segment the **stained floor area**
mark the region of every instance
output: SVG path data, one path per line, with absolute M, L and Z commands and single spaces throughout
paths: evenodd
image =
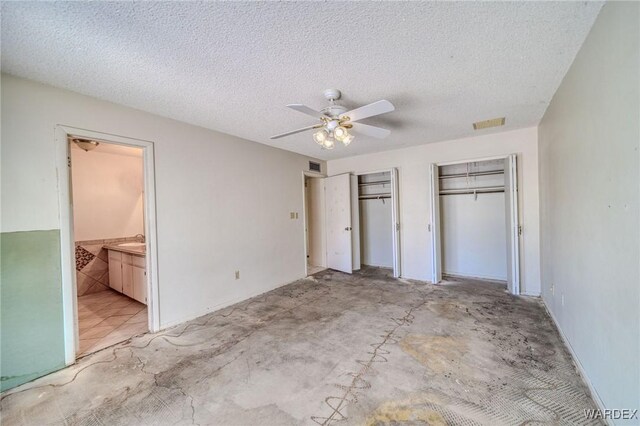
M 78 297 L 78 320 L 80 344 L 78 356 L 89 354 L 121 342 L 148 331 L 148 317 L 146 305 L 136 301 L 115 291 L 107 290 Z
M 328 270 L 158 334 L 146 334 L 81 359 L 76 365 L 5 393 L 1 404 L 3 425 L 30 424 L 223 424 L 227 425 L 274 424 L 430 424 L 434 425 L 587 424 L 583 410 L 595 406 L 561 342 L 558 333 L 538 300 L 511 296 L 498 284 L 479 281 L 450 282 L 440 285 L 391 278 L 386 270 L 368 268 L 352 276 Z

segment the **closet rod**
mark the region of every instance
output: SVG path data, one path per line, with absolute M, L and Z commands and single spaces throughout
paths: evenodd
M 361 200 L 378 199 L 386 199 L 391 198 L 391 194 L 369 194 L 367 195 L 363 195 L 359 196 L 360 201 Z
M 357 186 L 368 186 L 384 184 L 390 184 L 391 182 L 391 180 L 386 180 L 384 181 L 367 182 L 361 183 Z
M 439 180 L 440 179 L 459 178 L 464 177 L 483 176 L 504 174 L 504 170 L 496 170 L 492 171 L 487 171 L 464 173 L 445 175 L 443 175 L 439 176 Z

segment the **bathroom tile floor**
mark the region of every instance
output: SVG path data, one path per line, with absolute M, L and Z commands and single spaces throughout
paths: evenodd
M 78 310 L 80 345 L 78 356 L 84 356 L 148 331 L 148 319 L 146 306 L 126 296 L 111 290 L 108 290 L 78 297 Z

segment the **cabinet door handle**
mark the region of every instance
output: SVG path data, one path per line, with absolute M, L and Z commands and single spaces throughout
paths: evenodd
M 345 227 L 345 231 L 350 231 L 353 229 L 350 227 Z

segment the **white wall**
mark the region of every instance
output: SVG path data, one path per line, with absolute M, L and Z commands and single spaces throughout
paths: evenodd
M 429 281 L 432 272 L 430 243 L 431 239 L 428 229 L 430 205 L 429 164 L 486 158 L 518 153 L 519 168 L 520 194 L 519 204 L 523 231 L 521 250 L 522 293 L 532 295 L 540 295 L 539 235 L 537 127 L 448 141 L 329 161 L 327 165 L 329 174 L 333 175 L 346 172 L 361 172 L 381 170 L 397 167 L 399 172 L 400 230 L 402 273 L 403 277 Z
M 507 246 L 505 218 L 505 198 L 503 193 L 479 194 L 476 201 L 473 195 L 452 195 L 440 197 L 441 217 L 441 229 L 443 272 L 454 275 L 501 280 L 507 280 Z
M 362 200 L 359 205 L 360 209 L 360 219 L 361 263 L 365 265 L 393 268 L 392 221 L 391 200 L 387 199 L 384 203 L 380 200 Z
M 144 188 L 143 161 L 141 154 L 137 156 L 117 154 L 99 151 L 100 146 L 95 150 L 87 152 L 75 148 L 71 148 L 74 229 L 74 237 L 76 241 L 129 237 L 139 234 L 144 234 L 143 195 Z
M 44 229 L 59 229 L 58 188 L 53 128 L 58 124 L 153 141 L 155 153 L 159 272 L 160 321 L 162 326 L 175 324 L 303 277 L 305 273 L 304 236 L 302 208 L 301 171 L 307 170 L 310 158 L 191 125 L 3 74 L 1 79 L 2 91 L 2 232 Z M 298 220 L 290 220 L 290 212 L 300 212 Z M 240 281 L 234 278 L 234 270 L 240 270 Z
M 481 193 L 476 196 L 470 194 L 440 195 L 440 210 L 443 273 L 462 276 L 502 280 L 507 280 L 507 245 L 505 209 L 505 193 Z M 505 174 L 498 175 L 468 176 L 458 178 L 440 179 L 440 190 L 463 189 L 479 187 L 503 187 L 505 183 Z M 504 160 L 489 161 L 448 165 L 440 167 L 440 176 L 472 172 L 504 170 Z
M 640 168 L 639 150 L 640 130 L 639 43 L 640 4 L 630 2 L 610 2 L 605 5 L 545 114 L 539 127 L 543 297 L 597 396 L 607 408 L 640 409 L 640 229 L 639 196 Z

